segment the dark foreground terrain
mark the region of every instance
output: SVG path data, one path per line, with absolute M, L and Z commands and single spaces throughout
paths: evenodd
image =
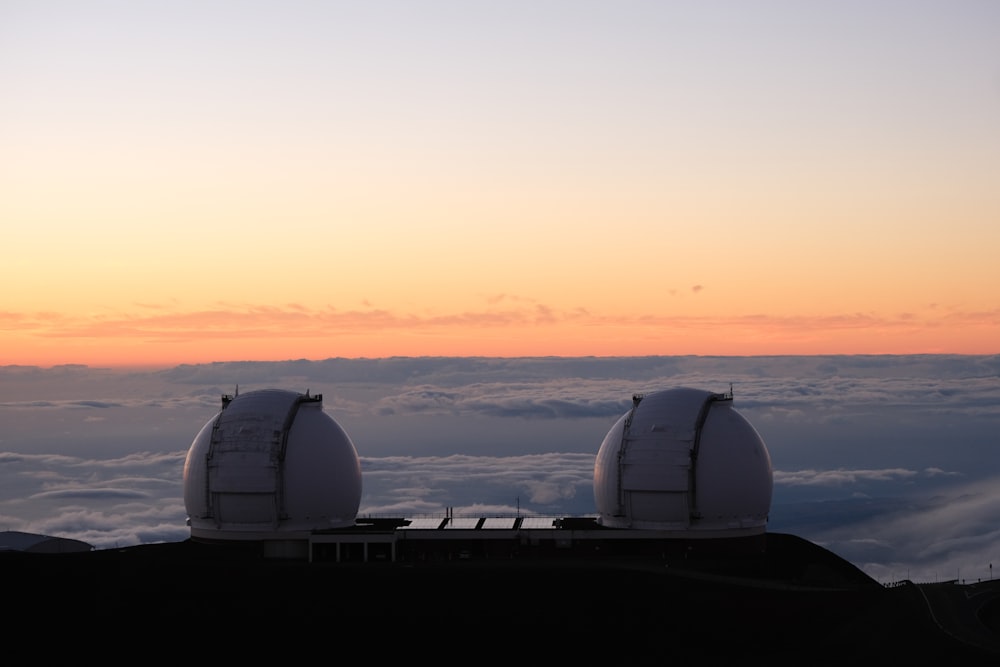
M 131 662 L 218 659 L 227 663 L 263 660 L 443 664 L 591 664 L 598 660 L 617 664 L 715 664 L 735 658 L 768 664 L 821 665 L 883 664 L 1000 665 L 1000 581 L 963 586 L 952 584 L 882 586 L 834 555 L 797 537 L 769 534 L 766 555 L 737 561 L 674 562 L 617 560 L 460 561 L 432 564 L 379 563 L 343 564 L 263 559 L 254 549 L 212 546 L 190 541 L 78 553 L 42 554 L 0 551 L 0 568 L 4 582 L 4 652 L 19 659 Z

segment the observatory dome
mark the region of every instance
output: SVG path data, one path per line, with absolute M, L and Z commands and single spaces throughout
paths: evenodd
M 192 537 L 213 540 L 261 540 L 303 538 L 314 530 L 353 526 L 360 502 L 362 481 L 359 456 L 348 434 L 323 410 L 322 396 L 270 389 L 222 397 L 222 409 L 204 425 L 189 447 L 183 471 L 184 500 Z
M 773 477 L 769 454 L 763 440 L 751 424 L 732 407 L 732 392 L 721 394 L 683 387 L 633 397 L 633 408 L 619 418 L 607 434 L 596 457 L 593 484 L 599 524 L 609 527 L 681 531 L 689 537 L 735 537 L 762 534 L 766 526 L 772 497 Z

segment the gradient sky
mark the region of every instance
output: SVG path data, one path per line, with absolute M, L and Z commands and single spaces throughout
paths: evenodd
M 0 219 L 3 225 L 0 307 L 0 364 L 165 365 L 229 360 L 442 355 L 558 355 L 906 353 L 995 354 L 1000 336 L 1000 3 L 989 0 L 646 2 L 338 2 L 1 0 L 0 10 Z

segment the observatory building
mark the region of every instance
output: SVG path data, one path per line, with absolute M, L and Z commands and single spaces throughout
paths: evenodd
M 257 541 L 266 544 L 271 555 L 294 555 L 305 547 L 313 531 L 354 526 L 361 495 L 362 484 L 359 455 L 347 433 L 323 409 L 321 396 L 272 389 L 222 396 L 222 409 L 204 425 L 190 446 L 183 469 L 184 499 L 192 538 L 211 541 Z
M 732 392 L 721 394 L 681 387 L 633 397 L 632 408 L 618 419 L 604 438 L 595 460 L 593 486 L 597 516 L 569 517 L 516 516 L 455 516 L 450 509 L 445 516 L 405 518 L 357 517 L 363 483 L 358 454 L 348 434 L 322 409 L 322 396 L 272 389 L 222 396 L 222 409 L 204 425 L 190 446 L 184 468 L 184 496 L 192 538 L 197 541 L 260 543 L 266 556 L 342 562 L 544 558 L 666 557 L 762 551 L 772 495 L 772 466 L 763 440 L 749 422 L 732 407 Z
M 763 440 L 750 423 L 732 407 L 733 393 L 718 394 L 691 388 L 677 388 L 644 395 L 634 395 L 632 409 L 617 420 L 603 441 L 596 458 L 593 484 L 599 524 L 609 527 L 677 531 L 685 537 L 742 537 L 765 532 L 774 484 L 770 457 Z

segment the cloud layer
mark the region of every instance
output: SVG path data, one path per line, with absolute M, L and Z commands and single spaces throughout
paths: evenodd
M 794 533 L 827 546 L 882 580 L 982 577 L 1000 543 L 995 517 L 1000 503 L 1000 460 L 995 455 L 1000 423 L 1000 359 L 994 356 L 832 357 L 454 358 L 339 359 L 185 365 L 146 373 L 68 366 L 49 368 L 14 366 L 0 368 L 0 410 L 5 428 L 0 440 L 0 524 L 9 529 L 72 537 L 102 548 L 187 538 L 181 476 L 187 448 L 201 427 L 219 410 L 221 394 L 270 387 L 324 394 L 324 408 L 349 433 L 361 457 L 364 484 L 361 515 L 493 514 L 584 515 L 595 512 L 592 488 L 593 460 L 607 430 L 630 407 L 632 395 L 681 385 L 717 391 L 735 390 L 734 406 L 760 431 L 772 457 L 775 487 L 769 530 Z

